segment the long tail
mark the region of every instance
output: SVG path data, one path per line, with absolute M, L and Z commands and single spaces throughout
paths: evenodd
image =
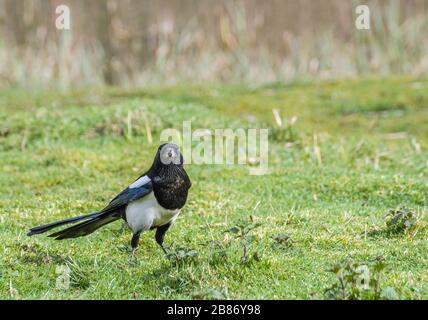
M 78 224 L 67 228 L 52 234 L 48 237 L 54 237 L 58 240 L 70 238 L 74 238 L 87 235 L 93 232 L 102 226 L 103 226 L 120 218 L 120 215 L 115 212 L 104 212 L 94 213 L 86 215 L 68 219 L 42 226 L 37 227 L 30 229 L 30 232 L 26 235 L 30 236 L 38 234 L 44 233 L 53 229 L 67 224 L 71 224 L 84 221 Z
M 97 216 L 100 213 L 94 213 L 86 215 L 67 219 L 41 226 L 35 227 L 31 229 L 27 236 L 32 236 L 32 235 L 44 233 L 54 228 L 62 226 L 68 224 L 75 223 L 79 221 L 90 219 Z

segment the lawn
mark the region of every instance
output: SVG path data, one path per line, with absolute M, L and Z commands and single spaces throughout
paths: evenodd
M 350 298 L 386 298 L 415 299 L 428 298 L 428 216 L 428 79 L 393 77 L 285 84 L 277 83 L 260 86 L 226 85 L 188 85 L 127 90 L 113 89 L 90 89 L 72 92 L 7 90 L 0 93 L 0 299 L 169 299 L 216 298 L 239 299 L 305 299 Z M 87 237 L 57 242 L 43 235 L 29 238 L 25 235 L 30 227 L 101 209 L 114 196 L 148 168 L 159 143 L 159 134 L 165 127 L 181 129 L 183 120 L 192 120 L 192 128 L 269 128 L 269 173 L 261 176 L 248 175 L 248 166 L 188 165 L 186 169 L 193 183 L 187 203 L 176 223 L 166 235 L 165 244 L 173 254 L 168 261 L 155 241 L 153 231 L 142 234 L 135 264 L 128 264 L 130 232 L 118 221 Z M 340 278 L 331 269 L 349 268 L 349 273 L 357 273 L 367 265 L 372 279 L 380 280 L 363 290 L 354 283 L 355 277 L 345 277 L 346 289 L 335 290 Z M 389 210 L 400 209 L 404 213 L 396 224 L 387 224 Z M 271 109 L 277 109 L 283 120 L 282 128 L 276 122 Z M 70 287 L 61 286 L 65 269 L 69 277 Z M 380 274 L 376 270 L 380 260 L 385 265 Z M 298 121 L 288 124 L 293 115 Z

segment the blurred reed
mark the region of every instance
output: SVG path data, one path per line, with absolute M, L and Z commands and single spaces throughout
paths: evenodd
M 62 88 L 105 85 L 134 86 L 157 83 L 220 81 L 258 83 L 274 81 L 290 81 L 315 78 L 337 78 L 368 74 L 403 74 L 424 75 L 428 70 L 428 0 L 380 0 L 364 1 L 371 9 L 371 30 L 357 30 L 354 24 L 356 7 L 360 1 L 326 0 L 265 0 L 174 0 L 166 1 L 144 0 L 73 1 L 45 0 L 0 0 L 0 87 L 58 87 Z M 55 30 L 55 6 L 65 3 L 71 8 L 71 31 Z

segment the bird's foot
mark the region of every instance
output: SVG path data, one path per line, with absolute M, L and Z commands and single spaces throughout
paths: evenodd
M 168 251 L 167 251 L 163 245 L 161 245 L 161 247 L 166 257 L 170 256 L 169 255 Z
M 128 263 L 129 263 L 130 266 L 135 266 L 137 261 L 136 256 L 135 258 L 135 254 L 136 248 L 132 248 Z
M 177 257 L 177 256 L 174 250 L 170 247 L 168 252 L 164 246 L 161 246 L 164 253 L 165 254 L 165 258 L 169 261 L 174 261 Z

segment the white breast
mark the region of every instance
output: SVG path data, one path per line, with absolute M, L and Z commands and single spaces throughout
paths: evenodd
M 128 225 L 134 233 L 142 231 L 148 230 L 153 227 L 161 226 L 171 221 L 174 222 L 178 215 L 180 210 L 170 210 L 166 209 L 159 205 L 155 197 L 153 191 L 141 199 L 135 201 L 129 204 L 126 209 L 126 218 Z

